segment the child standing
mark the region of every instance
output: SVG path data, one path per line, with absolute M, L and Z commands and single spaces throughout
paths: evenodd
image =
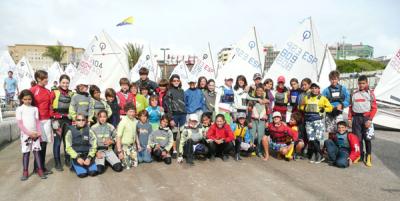
M 289 93 L 290 101 L 289 99 L 289 104 L 291 107 L 291 113 L 297 112 L 298 110 L 299 101 L 299 97 L 301 92 L 301 89 L 300 89 L 298 80 L 296 78 L 292 78 L 290 81 L 291 89 Z
M 53 130 L 55 134 L 54 136 L 53 153 L 55 161 L 55 169 L 59 171 L 63 171 L 61 163 L 61 155 L 60 151 L 61 143 L 64 143 L 64 153 L 66 153 L 65 149 L 65 135 L 68 128 L 72 123 L 68 116 L 68 112 L 72 96 L 73 96 L 73 92 L 69 89 L 70 79 L 68 75 L 61 75 L 59 80 L 60 82 L 59 87 L 51 92 L 52 106 L 52 122 Z M 68 167 L 70 162 L 70 161 L 68 156 L 69 155 L 65 154 L 65 162 Z
M 119 114 L 122 116 L 126 115 L 124 108 L 127 102 L 133 102 L 133 94 L 129 92 L 131 91 L 128 89 L 130 89 L 129 80 L 126 78 L 121 78 L 119 82 L 121 89 L 116 95 L 117 96 L 117 100 L 120 110 L 119 109 Z
M 265 133 L 265 123 L 268 122 L 269 117 L 268 116 L 267 111 L 267 107 L 264 103 L 264 101 L 257 101 L 259 102 L 255 102 L 253 108 L 252 106 L 251 119 L 251 134 L 253 138 L 253 142 L 254 142 L 256 137 L 257 139 L 257 154 L 260 158 L 262 155 L 262 149 L 261 140 Z M 262 99 L 263 99 L 264 94 L 263 85 L 261 84 L 256 85 L 255 98 Z
M 325 112 L 331 112 L 333 108 L 328 99 L 320 94 L 320 87 L 315 83 L 311 83 L 311 93 L 304 98 L 304 102 L 300 105 L 300 110 L 304 111 L 305 115 L 306 131 L 308 136 L 309 144 L 313 149 L 311 156 L 311 163 L 320 163 L 325 160 L 323 157 L 322 152 L 320 146 L 320 141 L 323 140 L 323 135 L 325 132 L 325 126 L 322 120 Z
M 275 99 L 275 104 L 273 110 L 274 112 L 277 111 L 281 113 L 283 123 L 284 122 L 286 122 L 286 116 L 287 110 L 289 94 L 289 90 L 285 87 L 285 77 L 283 76 L 279 76 L 277 82 L 278 84 L 276 88 Z
M 38 175 L 43 179 L 47 178 L 43 172 L 40 153 L 38 152 L 41 150 L 40 143 L 41 131 L 39 117 L 38 109 L 32 105 L 33 95 L 31 91 L 27 90 L 23 90 L 19 95 L 19 99 L 21 104 L 16 110 L 16 117 L 21 133 L 20 140 L 21 138 L 21 147 L 23 155 L 23 173 L 20 181 L 24 181 L 28 179 L 29 173 L 28 171 L 29 163 L 30 152 L 32 152 L 34 156 Z
M 137 121 L 135 117 L 135 112 L 136 114 L 135 108 L 132 102 L 130 102 L 125 105 L 126 116 L 123 117 L 118 126 L 117 131 L 117 141 L 116 145 L 119 158 L 123 162 L 123 166 L 127 169 L 129 169 L 133 166 L 133 167 L 137 167 L 138 163 L 137 158 L 136 134 L 137 130 Z
M 42 70 L 35 71 L 35 79 L 37 84 L 29 90 L 33 93 L 33 99 L 34 103 L 38 109 L 39 113 L 39 117 L 41 129 L 41 141 L 40 143 L 41 149 L 39 152 L 41 156 L 40 158 L 42 163 L 42 167 L 45 174 L 52 174 L 52 171 L 47 169 L 45 165 L 46 157 L 47 143 L 52 142 L 53 138 L 52 128 L 51 127 L 51 123 L 52 105 L 51 92 L 44 87 L 48 84 L 48 76 L 47 72 Z M 34 163 L 35 167 L 37 163 Z M 35 169 L 36 171 L 36 166 Z
M 159 106 L 158 105 L 158 98 L 156 95 L 152 95 L 150 98 L 150 106 L 147 107 L 146 110 L 148 112 L 149 120 L 153 130 L 157 130 L 159 127 L 159 123 L 161 118 L 163 114 L 163 109 Z
M 90 98 L 88 92 L 88 84 L 82 81 L 81 83 L 77 85 L 76 90 L 76 92 L 72 97 L 69 109 L 69 118 L 74 122 L 78 113 L 83 115 L 87 118 L 89 114 L 89 106 Z
M 136 111 L 137 113 L 141 111 L 146 109 L 148 106 L 148 101 L 142 94 L 138 93 L 138 89 L 137 84 L 133 83 L 131 83 L 130 87 L 129 85 L 129 90 L 132 96 L 132 101 L 136 109 Z
M 372 167 L 371 151 L 372 147 L 371 143 L 371 139 L 367 138 L 367 132 L 371 125 L 373 119 L 377 111 L 377 105 L 375 96 L 372 90 L 369 89 L 368 83 L 368 79 L 364 74 L 358 78 L 358 89 L 352 94 L 348 117 L 349 125 L 351 125 L 353 132 L 357 135 L 360 142 L 361 158 L 360 156 L 361 161 L 364 161 L 367 167 Z M 364 153 L 364 142 L 367 156 L 365 158 Z
M 264 96 L 266 97 L 268 101 L 267 110 L 268 118 L 268 122 L 272 122 L 272 118 L 273 108 L 275 100 L 273 93 L 272 94 L 273 88 L 273 80 L 269 78 L 265 80 L 263 84 L 264 84 L 264 90 L 266 95 Z
M 117 100 L 115 90 L 111 88 L 107 88 L 105 92 L 105 96 L 107 101 L 107 103 L 111 109 L 112 113 L 112 115 L 108 118 L 107 122 L 113 125 L 115 129 L 117 127 L 120 121 L 120 115 L 119 110 L 120 112 L 120 107 Z
M 165 164 L 170 165 L 171 163 L 171 156 L 169 153 L 172 147 L 173 143 L 173 134 L 168 125 L 170 121 L 168 117 L 164 115 L 161 119 L 160 121 L 160 125 L 159 129 L 154 131 L 150 134 L 148 143 L 147 148 L 149 153 L 150 151 L 154 157 L 156 161 L 161 161 L 163 160 Z
M 187 121 L 190 114 L 195 114 L 199 116 L 201 116 L 204 111 L 206 110 L 205 101 L 205 99 L 202 90 L 198 88 L 196 88 L 196 80 L 192 77 L 190 81 L 189 79 L 189 89 L 186 90 L 184 94 L 185 94 L 184 100 L 185 100 L 186 111 L 187 115 L 186 119 Z
M 95 85 L 91 85 L 89 91 L 89 92 L 91 96 L 89 106 L 89 121 L 91 125 L 95 124 L 97 121 L 97 113 L 101 110 L 106 110 L 107 112 L 108 118 L 111 117 L 112 113 L 112 111 L 110 107 L 107 103 L 107 102 L 101 99 L 100 95 L 101 93 L 99 87 L 98 87 Z
M 138 149 L 138 162 L 141 163 L 148 163 L 152 162 L 151 151 L 147 149 L 148 141 L 149 141 L 149 137 L 153 130 L 151 125 L 148 121 L 149 116 L 148 111 L 144 110 L 138 113 L 139 122 L 137 124 L 137 131 Z

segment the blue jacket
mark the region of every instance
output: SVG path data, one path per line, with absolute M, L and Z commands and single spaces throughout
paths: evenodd
M 186 112 L 189 114 L 194 113 L 199 110 L 206 111 L 205 100 L 204 96 L 201 90 L 197 88 L 193 89 L 188 88 L 184 93 L 185 96 L 184 101 L 185 99 Z
M 339 84 L 335 87 L 329 86 L 323 90 L 322 95 L 326 97 L 330 102 L 333 107 L 337 107 L 340 102 L 343 106 L 343 108 L 347 108 L 350 104 L 350 94 L 346 87 L 342 85 Z M 336 92 L 340 94 L 339 96 L 342 96 L 339 98 L 343 100 L 344 101 L 339 101 L 332 98 L 331 92 L 334 93 Z M 341 91 L 340 89 L 341 87 Z

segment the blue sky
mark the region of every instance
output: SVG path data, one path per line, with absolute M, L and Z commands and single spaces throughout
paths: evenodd
M 86 48 L 93 36 L 104 29 L 119 43 L 129 42 L 150 43 L 155 52 L 159 54 L 158 48 L 169 47 L 172 53 L 183 54 L 198 54 L 207 47 L 209 41 L 214 54 L 223 47 L 233 44 L 241 38 L 252 26 L 256 26 L 260 41 L 282 47 L 287 38 L 296 30 L 299 22 L 308 16 L 312 16 L 323 43 L 331 44 L 342 41 L 342 36 L 346 37 L 346 42 L 355 43 L 361 42 L 375 47 L 375 57 L 385 55 L 392 55 L 400 46 L 400 2 L 395 0 L 354 0 L 350 1 L 340 0 L 294 0 L 290 1 L 250 0 L 200 0 L 196 1 L 160 0 L 135 1 L 131 0 L 99 0 L 95 1 L 83 0 L 21 0 L 17 1 L 1 0 L 0 6 L 0 49 L 6 49 L 6 46 L 18 43 L 55 44 L 58 39 L 65 44 Z M 114 26 L 128 16 L 133 16 L 136 20 L 134 25 L 119 27 Z

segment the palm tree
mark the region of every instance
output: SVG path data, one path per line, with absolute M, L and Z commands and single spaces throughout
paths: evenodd
M 125 45 L 125 49 L 127 56 L 129 67 L 129 69 L 131 69 L 135 66 L 138 61 L 140 56 L 141 56 L 143 50 L 143 46 L 141 46 L 137 44 L 128 43 Z
M 48 50 L 41 55 L 44 57 L 48 57 L 52 59 L 54 61 L 60 63 L 61 66 L 61 60 L 62 62 L 64 55 L 65 57 L 66 52 L 67 51 L 63 50 L 63 46 L 61 42 L 57 41 L 57 45 L 53 46 L 49 46 L 45 48 Z

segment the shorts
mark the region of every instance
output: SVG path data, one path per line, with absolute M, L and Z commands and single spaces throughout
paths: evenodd
M 40 138 L 38 138 L 35 140 L 29 138 L 29 136 L 22 133 L 21 134 L 20 138 L 21 142 L 21 149 L 22 153 L 28 153 L 32 151 L 40 151 L 41 149 L 40 142 Z
M 270 138 L 269 145 L 271 146 L 269 146 L 271 150 L 278 151 L 282 148 L 288 147 L 288 145 L 284 143 L 279 143 L 273 142 Z
M 338 116 L 329 115 L 328 113 L 325 118 L 325 122 L 326 132 L 331 133 L 336 133 L 337 131 L 337 123 L 341 121 L 343 121 L 343 114 L 339 114 Z
M 321 142 L 324 138 L 325 128 L 325 126 L 322 120 L 316 120 L 314 121 L 307 121 L 306 124 L 306 130 L 309 142 L 310 141 L 315 140 L 320 140 Z
M 49 119 L 45 120 L 40 120 L 40 124 L 42 132 L 40 133 L 42 134 L 41 137 L 42 142 L 51 142 L 53 141 L 52 128 L 51 120 Z

